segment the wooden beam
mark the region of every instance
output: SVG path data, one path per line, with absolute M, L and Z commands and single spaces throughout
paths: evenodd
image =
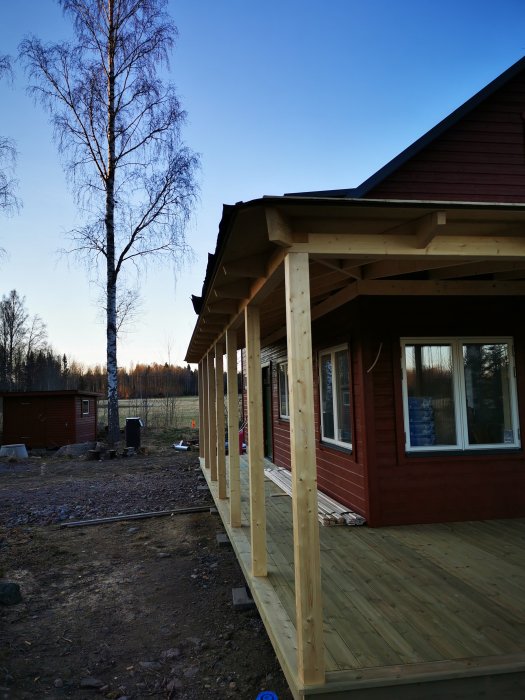
M 250 513 L 252 572 L 252 576 L 267 576 L 266 517 L 264 473 L 264 465 L 262 380 L 260 354 L 260 315 L 258 307 L 247 306 L 245 310 L 245 320 L 247 379 L 248 427 L 248 447 L 250 498 Z
M 496 281 L 451 281 L 429 280 L 372 280 L 361 282 L 356 282 L 357 295 L 402 296 L 416 295 L 421 296 L 517 296 L 525 295 L 525 282 L 521 281 L 512 282 Z
M 354 279 L 361 279 L 362 277 L 361 271 L 359 265 L 349 265 L 348 261 L 328 259 L 325 259 L 319 256 L 315 256 L 315 261 L 329 268 L 338 272 L 347 277 Z
M 237 313 L 238 309 L 238 301 L 226 299 L 218 302 L 212 303 L 207 304 L 206 309 L 208 313 L 213 314 L 232 314 Z
M 449 279 L 486 274 L 495 274 L 511 272 L 513 273 L 517 271 L 519 273 L 525 270 L 525 260 L 521 262 L 491 261 L 474 261 L 470 263 L 441 267 L 431 272 L 428 276 L 432 279 Z M 504 279 L 504 275 L 500 278 Z
M 198 364 L 198 391 L 199 411 L 199 458 L 202 459 L 204 458 L 204 444 L 200 437 L 202 431 L 203 421 L 203 400 L 204 402 L 203 393 L 203 359 Z
M 311 313 L 312 320 L 316 320 L 321 317 L 345 304 L 359 296 L 359 290 L 361 283 L 357 282 L 350 283 L 344 288 L 329 297 L 312 308 Z
M 212 350 L 207 354 L 208 360 L 208 412 L 209 420 L 208 422 L 209 456 L 210 477 L 212 481 L 217 481 L 217 436 L 216 413 L 216 390 L 215 379 L 214 354 Z
M 285 260 L 287 346 L 290 407 L 290 437 L 291 461 L 296 617 L 298 668 L 299 682 L 304 685 L 323 683 L 325 676 L 320 562 L 319 526 L 317 514 L 317 484 L 311 330 L 309 272 L 308 254 L 302 253 L 290 253 Z
M 409 260 L 393 260 L 385 259 L 368 264 L 362 267 L 362 279 L 365 280 L 377 279 L 394 276 L 410 274 L 415 272 L 426 271 L 433 269 L 437 269 L 436 276 L 439 276 L 441 269 L 445 268 L 450 269 L 450 260 L 439 260 L 424 258 Z
M 457 236 L 440 236 L 435 238 L 424 251 L 414 245 L 414 237 L 406 235 L 361 234 L 349 235 L 336 234 L 330 235 L 310 233 L 307 243 L 294 242 L 289 252 L 306 252 L 312 255 L 358 258 L 369 255 L 379 259 L 393 257 L 400 259 L 409 259 L 423 255 L 430 259 L 436 257 L 443 259 L 452 258 L 511 260 L 525 257 L 525 237 Z
M 271 208 L 267 208 L 265 211 L 268 233 L 268 240 L 280 246 L 285 247 L 290 246 L 293 242 L 291 231 L 288 221 L 282 216 L 278 210 Z
M 209 469 L 209 434 L 208 430 L 209 420 L 209 407 L 208 384 L 208 377 L 207 354 L 201 359 L 202 371 L 202 413 L 200 418 L 199 433 L 199 443 L 203 443 L 202 451 L 205 467 Z
M 237 377 L 237 334 L 235 330 L 228 329 L 226 336 L 227 370 L 227 394 L 228 416 L 228 442 L 229 446 L 228 453 L 229 477 L 230 521 L 231 527 L 241 527 L 241 501 L 240 478 L 240 460 L 238 444 L 239 422 L 239 401 Z
M 227 497 L 226 486 L 226 475 L 225 438 L 225 417 L 224 394 L 224 370 L 223 366 L 224 346 L 222 341 L 218 341 L 215 345 L 215 375 L 216 397 L 216 414 L 217 436 L 217 464 L 218 486 L 218 494 L 220 499 L 224 499 Z
M 267 262 L 265 255 L 256 255 L 254 256 L 250 256 L 225 263 L 223 266 L 223 271 L 226 276 L 230 277 L 242 277 L 257 278 L 265 275 Z
M 218 299 L 243 299 L 249 296 L 250 290 L 250 282 L 247 280 L 238 280 L 238 281 L 214 287 L 213 296 Z
M 440 233 L 443 233 L 447 220 L 447 216 L 445 211 L 435 211 L 419 219 L 416 225 L 415 235 L 416 237 L 416 247 L 421 248 L 426 248 L 429 243 Z

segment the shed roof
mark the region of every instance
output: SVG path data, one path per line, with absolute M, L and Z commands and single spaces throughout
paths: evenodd
M 26 392 L 22 391 L 10 392 L 0 392 L 0 398 L 21 397 L 31 398 L 44 397 L 59 397 L 76 396 L 99 397 L 103 396 L 103 394 L 97 392 L 93 392 L 73 389 L 74 390 L 60 390 L 38 391 L 30 391 Z

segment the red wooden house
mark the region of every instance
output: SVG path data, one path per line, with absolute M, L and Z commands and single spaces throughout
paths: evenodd
M 435 618 L 423 622 L 410 605 L 404 608 L 398 596 L 382 604 L 384 613 L 403 609 L 425 632 L 412 648 L 429 663 L 405 683 L 402 654 L 375 659 L 365 681 L 356 653 L 364 638 L 357 633 L 347 645 L 348 661 L 336 662 L 359 614 L 352 597 L 342 598 L 352 566 L 332 589 L 333 578 L 357 553 L 335 554 L 326 585 L 334 595 L 329 619 L 321 601 L 319 528 L 317 518 L 317 487 L 366 518 L 370 527 L 525 517 L 525 462 L 522 439 L 525 424 L 525 333 L 523 325 L 525 285 L 525 61 L 521 60 L 356 189 L 293 193 L 224 207 L 215 252 L 210 258 L 201 296 L 192 298 L 198 317 L 185 360 L 199 364 L 202 458 L 219 509 L 228 500 L 228 517 L 222 516 L 295 697 L 342 698 L 353 688 L 362 697 L 379 698 L 384 686 L 389 698 L 423 697 L 414 683 L 428 683 L 432 697 L 473 697 L 487 688 L 495 668 L 494 696 L 512 687 L 509 697 L 521 697 L 525 684 L 524 648 L 510 619 L 509 635 L 517 635 L 514 647 L 501 642 L 498 655 L 480 662 L 475 652 L 481 627 L 461 630 L 457 638 L 470 640 L 458 653 L 427 648 L 434 621 L 467 591 L 490 590 L 477 614 L 491 607 L 490 594 L 504 583 L 480 577 L 452 594 L 449 607 L 437 601 Z M 279 551 L 282 535 L 268 553 L 266 524 L 269 507 L 263 472 L 265 458 L 292 471 L 293 580 Z M 238 454 L 229 452 L 227 473 L 224 449 L 223 357 L 226 353 L 228 381 L 228 431 L 233 437 L 238 431 L 236 359 L 241 348 L 247 387 L 244 402 L 248 426 L 248 505 L 249 547 L 243 538 Z M 391 591 L 384 585 L 380 598 L 372 591 L 362 629 L 374 640 L 385 616 L 381 614 L 367 633 L 370 616 Z M 388 647 L 398 630 L 394 623 L 377 642 Z M 390 572 L 401 556 L 397 550 L 383 561 Z M 285 611 L 287 588 L 293 589 L 295 609 Z M 408 596 L 415 599 L 425 583 L 424 575 Z M 458 677 L 472 677 L 467 695 Z M 268 558 L 281 578 L 270 579 Z M 330 540 L 323 551 L 327 561 L 335 544 Z M 346 675 L 324 674 L 329 669 L 346 669 Z M 372 565 L 381 540 L 373 539 Z M 370 582 L 382 571 L 371 565 Z M 406 575 L 398 591 L 412 584 Z M 514 618 L 525 613 L 518 602 Z M 437 644 L 445 632 L 435 631 Z M 293 639 L 297 658 L 289 651 Z M 437 658 L 449 665 L 433 666 Z
M 200 303 L 200 317 L 186 359 L 198 362 L 228 327 L 234 327 L 250 302 L 260 310 L 265 453 L 276 465 L 290 467 L 287 348 L 283 262 L 285 254 L 297 250 L 308 254 L 312 345 L 315 441 L 319 488 L 365 516 L 370 526 L 525 515 L 525 474 L 521 435 L 525 412 L 525 341 L 522 318 L 525 271 L 525 61 L 520 61 L 356 189 L 292 194 L 225 207 L 215 255 L 211 259 Z M 255 294 L 268 298 L 251 302 Z M 270 276 L 272 289 L 264 293 Z
M 76 390 L 62 390 L 56 391 L 12 392 L 3 394 L 3 430 L 2 444 L 24 443 L 28 448 L 46 448 L 53 449 L 65 445 L 92 441 L 96 440 L 97 428 L 97 400 L 100 395 L 96 393 Z

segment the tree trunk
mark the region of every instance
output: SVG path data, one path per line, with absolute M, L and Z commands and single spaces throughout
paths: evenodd
M 118 393 L 117 336 L 116 303 L 117 273 L 115 266 L 115 236 L 114 213 L 115 203 L 114 199 L 115 177 L 115 85 L 114 65 L 115 45 L 115 29 L 113 16 L 114 8 L 114 0 L 108 0 L 109 25 L 108 58 L 108 126 L 107 136 L 108 156 L 106 180 L 106 197 L 105 220 L 107 247 L 107 380 L 108 402 L 108 444 L 113 447 L 118 441 L 120 436 Z

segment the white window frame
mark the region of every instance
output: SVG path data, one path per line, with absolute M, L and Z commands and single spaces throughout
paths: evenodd
M 289 394 L 288 371 L 288 361 L 277 364 L 278 384 L 279 417 L 282 419 L 289 420 Z M 282 412 L 282 398 L 285 397 L 285 412 Z M 283 380 L 285 384 L 285 392 L 283 396 L 282 391 L 283 388 L 281 383 Z
M 86 416 L 90 415 L 90 400 L 88 399 L 81 399 L 81 414 L 82 416 Z
M 405 448 L 407 452 L 476 451 L 517 449 L 521 446 L 517 393 L 517 387 L 514 357 L 514 343 L 512 337 L 447 336 L 445 337 L 419 337 L 401 338 L 402 387 L 405 440 Z M 408 405 L 408 393 L 405 346 L 414 344 L 431 345 L 446 345 L 451 347 L 452 367 L 453 395 L 455 412 L 456 444 L 448 445 L 412 446 L 410 442 L 410 429 Z M 509 352 L 509 383 L 510 403 L 513 437 L 513 443 L 477 444 L 469 444 L 468 437 L 467 406 L 463 354 L 463 348 L 464 344 L 507 344 Z
M 345 351 L 348 355 L 349 350 L 347 344 L 340 345 L 324 349 L 319 351 L 318 356 L 320 414 L 321 434 L 321 440 L 325 443 L 332 444 L 351 451 L 353 447 L 353 427 L 351 423 L 348 427 L 350 431 L 351 440 L 348 442 L 325 436 L 323 412 L 323 405 L 324 401 L 323 394 L 322 363 L 322 358 L 327 355 L 331 356 L 332 369 L 335 365 L 335 354 L 341 351 Z M 334 420 L 334 434 L 338 435 L 341 427 L 340 422 L 340 418 L 338 414 L 337 395 L 340 387 L 333 387 L 332 394 L 332 404 Z M 351 378 L 350 357 L 348 357 L 348 379 L 349 385 L 348 390 L 344 390 L 348 397 L 343 397 L 344 403 L 350 407 L 350 416 L 352 415 L 351 408 L 351 397 L 350 386 Z M 333 374 L 332 381 L 335 381 Z

